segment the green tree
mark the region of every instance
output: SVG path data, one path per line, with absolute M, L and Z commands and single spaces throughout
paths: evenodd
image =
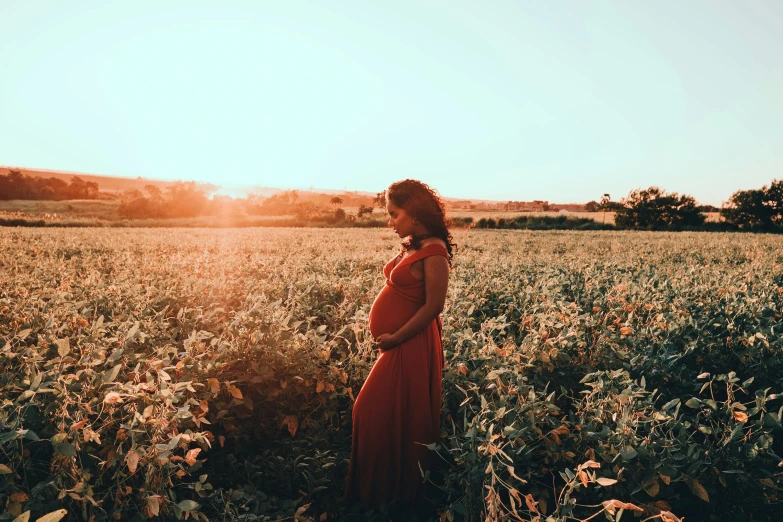
M 743 230 L 778 232 L 783 231 L 783 180 L 773 180 L 769 188 L 765 185 L 760 189 L 754 189 L 735 192 L 730 198 L 727 205 L 721 213 L 725 220 Z
M 662 189 L 654 186 L 644 190 L 637 189 L 630 192 L 628 196 L 621 201 L 621 206 L 616 210 L 615 223 L 618 227 L 635 229 L 658 230 L 681 229 L 687 227 L 695 227 L 703 225 L 705 221 L 705 216 L 699 212 L 695 199 L 687 194 L 681 196 L 676 193 L 667 193 Z

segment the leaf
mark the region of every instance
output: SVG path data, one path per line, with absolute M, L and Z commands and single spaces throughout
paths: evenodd
M 150 517 L 159 516 L 160 500 L 161 496 L 157 495 L 153 495 L 148 497 L 147 498 L 147 512 Z
M 709 372 L 705 372 L 700 374 L 697 376 L 697 379 L 705 379 L 709 377 L 710 375 L 710 373 Z
M 538 506 L 537 508 L 537 503 L 533 498 L 531 494 L 526 494 L 525 497 L 525 502 L 528 509 L 534 513 L 539 513 Z
M 303 517 L 303 515 L 311 505 L 310 503 L 309 503 L 302 506 L 297 509 L 294 516 L 294 520 L 297 521 L 305 519 L 307 517 Z
M 617 483 L 617 480 L 603 477 L 598 477 L 596 480 L 597 483 L 602 486 L 609 486 L 613 485 Z
M 210 391 L 214 393 L 218 392 L 220 388 L 220 385 L 218 379 L 214 378 L 208 378 L 207 381 Z
M 112 405 L 123 402 L 122 401 L 122 399 L 119 393 L 115 392 L 109 392 L 105 397 L 103 402 L 108 405 Z
M 744 423 L 748 421 L 748 416 L 745 412 L 739 411 L 734 411 L 733 414 L 734 419 L 740 422 Z
M 699 482 L 699 481 L 695 479 L 691 479 L 688 483 L 690 487 L 692 493 L 704 501 L 709 503 L 710 502 L 708 493 L 704 488 Z
M 185 457 L 185 461 L 188 465 L 193 466 L 196 462 L 196 458 L 201 451 L 201 448 L 195 448 L 188 451 Z
M 298 418 L 293 415 L 287 415 L 284 419 L 281 425 L 287 426 L 288 430 L 292 437 L 296 434 L 298 427 Z
M 668 511 L 662 510 L 659 515 L 661 519 L 661 522 L 682 522 L 682 519 L 679 518 L 670 512 Z
M 28 522 L 30 517 L 30 510 L 24 512 L 15 518 L 12 522 Z
M 629 461 L 635 458 L 638 454 L 636 450 L 630 446 L 623 446 L 620 451 L 621 456 L 625 461 Z
M 625 503 L 615 499 L 602 502 L 603 508 L 610 514 L 614 514 L 617 509 L 630 510 L 643 513 L 644 509 L 640 507 L 630 503 Z
M 65 357 L 70 351 L 69 341 L 68 337 L 63 339 L 59 339 L 55 341 L 58 347 L 58 353 L 60 357 Z
M 76 450 L 72 444 L 65 442 L 60 443 L 53 443 L 52 445 L 56 453 L 64 456 L 71 457 L 75 457 L 77 454 Z
M 323 381 L 319 380 L 318 381 L 316 387 L 316 391 L 317 393 L 321 393 L 323 390 L 324 389 L 324 385 Z
M 10 495 L 10 500 L 16 502 L 22 503 L 26 502 L 29 498 L 29 497 L 26 493 L 22 492 L 17 492 Z
M 103 374 L 102 379 L 103 383 L 109 383 L 113 382 L 116 378 L 121 368 L 122 364 L 119 364 L 108 370 Z
M 579 467 L 583 469 L 591 468 L 596 469 L 601 467 L 601 464 L 593 460 L 588 460 L 580 465 Z
M 695 409 L 701 408 L 700 407 L 700 402 L 698 398 L 692 397 L 692 398 L 687 401 L 686 401 L 685 405 L 690 408 Z
M 660 486 L 657 479 L 643 485 L 644 491 L 651 497 L 656 497 L 659 492 Z
M 629 327 L 622 327 L 620 330 L 621 335 L 629 335 L 632 333 L 632 329 Z
M 51 512 L 37 519 L 36 522 L 57 522 L 63 518 L 68 512 L 66 509 L 62 509 L 55 511 Z
M 228 389 L 230 394 L 234 397 L 238 399 L 242 399 L 243 397 L 242 393 L 237 387 L 233 385 L 229 385 Z
M 16 338 L 23 340 L 27 338 L 30 333 L 31 333 L 32 329 L 26 329 L 21 331 L 16 334 Z
M 189 500 L 184 500 L 178 503 L 177 505 L 181 510 L 186 511 L 193 511 L 199 508 L 201 506 L 197 502 L 187 499 Z
M 134 325 L 128 332 L 126 338 L 128 339 L 132 339 L 135 337 L 139 330 L 140 323 L 137 321 Z
M 486 380 L 493 380 L 497 378 L 499 376 L 503 374 L 508 372 L 510 370 L 504 369 L 497 369 L 489 372 L 486 377 Z
M 680 403 L 680 399 L 676 398 L 668 402 L 664 405 L 663 404 L 662 410 L 667 411 L 674 408 L 676 406 Z
M 3 464 L 0 464 L 0 474 L 10 474 L 14 472 L 7 466 Z
M 134 450 L 130 450 L 126 456 L 126 462 L 129 470 L 132 474 L 136 472 L 140 459 L 140 455 Z
M 738 435 L 742 434 L 744 424 L 738 424 L 732 431 L 730 435 L 727 439 L 724 440 L 723 445 L 724 446 L 728 445 L 730 443 L 740 436 Z

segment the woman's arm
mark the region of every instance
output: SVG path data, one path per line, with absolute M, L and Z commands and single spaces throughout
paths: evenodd
M 376 341 L 379 348 L 383 351 L 387 350 L 404 342 L 420 332 L 442 312 L 444 306 L 448 285 L 449 267 L 447 259 L 439 254 L 423 258 L 425 291 L 425 304 L 415 313 L 413 317 L 398 330 L 392 334 L 384 334 L 378 337 Z

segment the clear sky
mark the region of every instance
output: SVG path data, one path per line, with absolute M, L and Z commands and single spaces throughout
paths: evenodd
M 719 204 L 736 190 L 759 187 L 783 176 L 783 2 L 777 0 L 552 1 L 297 1 L 24 1 L 0 0 L 0 164 L 122 176 L 205 181 L 221 184 L 379 191 L 397 179 L 412 177 L 425 180 L 447 196 L 481 199 L 586 202 L 608 192 L 616 199 L 651 185 L 693 195 L 701 203 Z

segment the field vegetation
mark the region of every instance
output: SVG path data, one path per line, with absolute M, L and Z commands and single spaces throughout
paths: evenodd
M 0 498 L 4 520 L 67 511 L 68 520 L 194 519 L 199 520 L 384 520 L 384 515 L 339 503 L 349 451 L 351 405 L 375 359 L 367 324 L 368 309 L 383 283 L 381 267 L 399 248 L 390 231 L 293 229 L 192 230 L 2 228 L 0 234 Z M 600 520 L 680 520 L 776 520 L 781 510 L 783 381 L 783 237 L 772 235 L 624 232 L 550 232 L 474 230 L 455 232 L 459 248 L 443 318 L 446 362 L 441 443 L 432 446 L 443 464 L 427 474 L 438 520 Z

